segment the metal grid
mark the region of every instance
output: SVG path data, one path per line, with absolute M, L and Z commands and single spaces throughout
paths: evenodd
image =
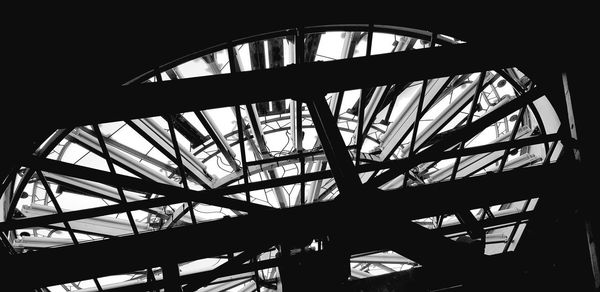
M 536 108 L 535 101 L 547 98 L 548 93 L 522 76 L 513 68 L 368 87 L 363 87 L 353 106 L 341 113 L 342 102 L 351 95 L 347 89 L 331 93 L 316 88 L 311 90 L 312 95 L 304 95 L 285 100 L 288 108 L 271 114 L 273 102 L 241 103 L 230 108 L 235 120 L 234 130 L 223 134 L 208 110 L 193 110 L 202 127 L 195 127 L 183 114 L 168 114 L 163 118 L 168 127 L 162 127 L 153 119 L 126 120 L 122 127 L 105 136 L 99 125 L 57 131 L 23 166 L 3 180 L 3 195 L 10 198 L 6 221 L 0 225 L 11 248 L 26 252 L 56 246 L 55 242 L 27 246 L 27 236 L 15 234 L 20 230 L 43 228 L 67 231 L 73 244 L 78 244 L 77 234 L 94 240 L 139 234 L 139 222 L 146 224 L 146 232 L 199 223 L 195 207 L 207 205 L 220 207 L 220 217 L 272 214 L 275 208 L 285 208 L 328 200 L 339 197 L 355 203 L 360 192 L 403 191 L 442 181 L 466 180 L 491 172 L 496 174 L 525 167 L 543 171 L 559 153 L 555 148 L 571 138 L 558 128 L 548 134 L 544 124 L 549 115 Z M 259 37 L 230 43 L 214 50 L 227 50 L 229 72 L 266 70 L 315 61 L 322 32 L 312 28 L 292 30 L 266 39 Z M 536 194 L 525 194 L 530 197 L 521 205 L 500 199 L 502 208 L 492 211 L 488 205 L 475 214 L 466 205 L 427 216 L 436 233 L 412 231 L 415 236 L 460 236 L 465 233 L 490 245 L 500 242 L 485 240 L 498 228 L 512 226 L 506 237 L 499 236 L 503 253 L 514 247 L 514 239 L 518 229 L 532 214 L 530 205 Z M 247 270 L 253 272 L 253 287 L 246 282 L 236 283 L 249 289 L 274 288 L 268 282 L 278 278 L 275 271 L 268 277 L 258 273 L 259 269 L 278 266 L 279 258 L 259 256 L 273 244 L 267 243 L 228 257 L 227 263 L 199 276 L 180 275 L 169 262 L 154 270 L 146 267 L 147 283 L 134 285 L 178 287 L 191 291 L 213 283 L 215 279 Z M 200 58 L 212 75 L 222 74 L 225 67 L 216 63 L 216 53 L 202 52 L 202 56 L 190 56 L 157 70 L 152 78 L 144 77 L 136 81 L 161 83 L 180 78 L 179 65 Z M 113 202 L 93 208 L 64 212 L 53 193 L 52 187 Z M 75 144 L 101 157 L 107 164 L 109 172 L 60 161 L 66 149 Z M 359 41 L 366 40 L 366 56 L 370 55 L 375 27 L 370 25 L 353 31 L 347 27 L 340 59 L 351 59 Z M 398 255 L 402 260 L 392 261 L 374 256 L 350 260 L 361 264 L 352 269 L 351 276 L 357 278 L 368 276 L 367 269 L 375 267 L 386 272 L 396 271 L 404 268 L 385 266 L 390 263 L 417 264 Z M 450 45 L 433 33 L 412 33 L 396 44 L 390 53 L 412 49 L 420 36 L 423 46 Z M 145 153 L 110 138 L 127 125 L 152 145 Z M 32 189 L 30 208 L 39 203 L 54 206 L 55 212 L 28 215 L 16 208 L 27 187 Z M 98 218 L 124 212 L 131 230 L 108 234 L 107 229 L 128 224 L 115 222 L 101 231 L 97 230 Z M 212 175 L 204 164 L 213 159 L 229 166 L 228 175 L 218 178 Z M 390 121 L 395 105 L 413 87 L 419 87 L 412 95 L 413 107 L 407 106 Z M 284 131 L 289 142 L 281 150 L 270 150 L 268 137 Z M 486 128 L 495 130 L 495 139 L 489 144 L 467 147 Z M 303 144 L 303 131 L 313 128 L 317 135 L 312 148 Z M 448 105 L 432 120 L 425 119 L 426 113 L 447 99 Z M 496 90 L 502 80 L 514 89 L 514 96 L 500 96 Z M 240 56 L 240 47 L 249 46 L 251 68 L 245 68 Z M 432 179 L 445 170 L 437 164 L 444 159 L 453 159 L 447 175 Z M 89 228 L 74 229 L 69 222 L 86 220 Z M 165 162 L 149 154 L 155 148 L 170 161 Z M 364 148 L 364 140 L 379 144 L 372 152 Z M 449 130 L 444 128 L 464 112 L 469 112 Z M 136 200 L 129 200 L 125 190 L 135 191 L 141 194 Z M 512 206 L 519 206 L 516 213 L 497 215 Z M 530 149 L 543 144 L 543 157 Z M 37 193 L 39 182 L 45 191 L 43 199 Z M 134 219 L 132 212 L 144 213 L 144 218 Z M 304 46 L 294 46 L 298 39 L 304 39 Z M 255 192 L 262 192 L 267 200 L 260 200 Z M 192 138 L 201 142 L 192 150 Z M 137 159 L 165 172 L 159 173 Z M 427 220 L 417 220 L 417 225 L 426 226 Z M 519 112 L 513 122 L 507 120 L 515 112 Z M 284 41 L 291 50 L 284 55 Z M 94 278 L 96 289 L 102 289 L 100 283 Z M 410 119 L 404 127 L 393 127 Z M 274 204 L 269 202 L 269 195 L 277 199 Z M 448 219 L 454 213 L 457 224 Z M 466 83 L 467 89 L 454 93 Z M 422 131 L 420 123 L 428 124 Z M 377 121 L 378 114 L 386 117 Z

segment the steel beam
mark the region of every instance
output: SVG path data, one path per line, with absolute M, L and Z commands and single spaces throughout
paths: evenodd
M 229 164 L 231 168 L 235 171 L 241 168 L 240 167 L 235 160 L 235 153 L 231 148 L 228 142 L 218 128 L 208 112 L 194 111 L 195 114 L 198 118 L 210 136 L 213 140 L 219 150 L 223 155 Z
M 111 145 L 107 145 L 107 148 L 111 156 L 115 163 L 127 170 L 142 177 L 166 184 L 177 185 L 174 181 L 170 180 L 165 176 L 146 166 L 134 160 Z M 83 128 L 77 128 L 69 134 L 69 137 L 81 145 L 101 155 L 101 148 L 97 139 L 87 130 Z
M 116 174 L 116 172 L 113 161 L 108 150 L 101 131 L 98 125 L 92 125 L 93 129 L 95 133 L 102 150 L 102 156 L 107 164 L 111 174 Z M 134 235 L 136 235 L 139 233 L 132 215 L 130 211 L 127 211 L 126 214 L 128 219 Z M 123 204 L 128 203 L 122 187 L 120 185 L 116 185 L 119 197 L 119 202 Z M 49 185 L 44 180 L 42 172 L 38 171 L 40 177 L 44 183 L 44 186 L 51 195 L 51 190 L 49 190 Z M 69 228 L 67 223 L 65 227 Z
M 42 237 L 26 236 L 14 240 L 13 244 L 12 244 L 14 248 L 19 249 L 35 249 L 55 247 L 63 245 L 70 245 L 74 242 L 69 238 L 62 238 Z
M 417 150 L 424 146 L 425 142 L 430 139 L 436 134 L 456 116 L 460 111 L 464 109 L 467 104 L 473 100 L 478 99 L 478 94 L 483 88 L 479 88 L 482 82 L 488 82 L 498 75 L 486 74 L 484 73 L 478 77 L 478 82 L 473 82 L 453 100 L 449 106 L 442 111 L 435 119 L 435 121 L 427 125 L 417 136 L 416 140 L 410 143 L 414 143 L 414 149 Z
M 301 102 L 294 100 L 290 100 L 290 124 L 291 136 L 292 144 L 294 149 L 300 152 L 302 151 L 302 138 L 303 134 L 302 131 Z
M 364 111 L 364 120 L 365 122 L 362 128 L 362 135 L 366 135 L 371 126 L 374 122 L 376 116 L 380 111 L 384 109 L 381 105 L 383 104 L 386 92 L 390 89 L 390 86 L 377 86 L 374 90 L 373 94 L 366 104 Z M 405 37 L 401 37 L 401 40 L 397 42 L 392 51 L 394 53 L 406 50 L 410 42 L 407 42 Z M 369 37 L 371 43 L 372 34 L 370 32 Z M 355 137 L 358 133 L 358 127 L 355 133 Z M 370 51 L 368 55 L 370 56 Z
M 132 232 L 132 229 L 128 221 L 111 217 L 95 217 L 86 219 L 71 221 L 68 222 L 74 230 L 79 230 L 83 232 L 90 232 L 96 234 L 104 234 L 110 236 L 121 236 Z M 64 212 L 59 212 L 54 208 L 55 207 L 35 204 L 23 205 L 22 212 L 26 217 L 32 217 L 45 216 L 59 213 L 72 212 L 69 210 L 61 210 Z M 149 231 L 151 230 L 148 225 L 140 222 L 135 222 L 137 229 L 141 231 Z M 48 224 L 52 226 L 65 227 L 63 222 L 60 223 Z
M 380 144 L 381 154 L 379 155 L 381 160 L 387 160 L 394 152 L 413 126 L 416 116 L 416 112 L 420 94 L 422 90 L 418 89 L 411 97 L 407 105 L 400 114 L 396 116 L 387 131 L 382 135 Z M 445 77 L 429 81 L 424 95 L 423 105 L 427 105 L 437 101 L 448 84 L 451 78 L 446 77 Z
M 294 207 L 294 213 L 283 210 L 273 210 L 263 215 L 249 215 L 242 218 L 233 218 L 157 232 L 143 233 L 136 237 L 128 237 L 82 245 L 77 248 L 68 248 L 55 249 L 50 253 L 39 252 L 14 256 L 16 270 L 22 265 L 45 272 L 30 283 L 37 283 L 64 282 L 86 278 L 89 274 L 98 276 L 108 273 L 125 272 L 149 266 L 162 258 L 174 261 L 183 261 L 223 254 L 232 251 L 240 250 L 242 243 L 231 238 L 261 222 L 278 222 L 291 228 L 281 229 L 276 235 L 269 230 L 256 230 L 256 239 L 251 242 L 244 242 L 243 246 L 253 246 L 260 243 L 273 244 L 280 240 L 318 236 L 333 230 L 347 230 L 350 225 L 352 233 L 368 231 L 357 227 L 367 224 L 354 212 L 361 212 L 365 216 L 392 216 L 397 221 L 403 218 L 421 218 L 443 213 L 450 213 L 457 208 L 472 208 L 525 199 L 534 191 L 542 200 L 546 191 L 554 189 L 567 177 L 554 165 L 543 167 L 534 167 L 481 177 L 461 180 L 450 183 L 442 183 L 403 190 L 403 195 L 399 196 L 394 192 L 379 192 L 371 193 L 371 200 L 360 202 L 354 211 L 351 206 L 346 205 L 345 211 L 338 210 L 336 201 L 332 202 Z M 86 257 L 88 261 L 75 267 L 64 266 L 59 263 L 43 260 L 49 256 L 54 257 L 75 258 Z M 203 250 L 198 250 L 196 243 L 184 240 L 195 232 L 201 232 L 205 237 L 216 238 L 212 241 L 205 242 Z M 151 241 L 162 247 L 166 252 L 147 257 L 148 250 L 143 243 Z M 109 259 L 104 256 L 109 250 L 113 256 L 129 260 L 116 267 L 108 263 Z M 361 248 L 371 250 L 380 244 L 366 242 Z M 483 195 L 479 190 L 490 185 L 496 185 Z M 523 186 L 519 189 L 514 189 L 507 181 Z M 223 236 L 222 230 L 230 230 L 230 236 Z M 299 224 L 313 228 L 293 228 Z M 44 263 L 53 265 L 54 269 L 48 269 Z M 339 217 L 332 218 L 333 211 Z M 458 194 L 447 197 L 447 193 Z M 369 230 L 370 234 L 379 230 Z M 53 271 L 60 271 L 60 276 Z
M 378 253 L 374 254 L 365 256 L 351 257 L 350 262 L 373 263 L 378 263 L 399 264 L 413 264 L 415 262 L 401 255 L 386 253 Z
M 124 205 L 115 205 L 71 212 L 69 213 L 76 214 L 67 220 L 83 219 L 87 217 L 94 217 L 135 210 L 144 209 L 178 203 L 190 200 L 203 203 L 237 210 L 241 210 L 249 212 L 268 209 L 269 207 L 227 198 L 222 196 L 226 194 L 240 192 L 244 190 L 247 186 L 233 186 L 228 188 L 200 191 L 195 191 L 187 190 L 177 187 L 117 174 L 111 174 L 106 172 L 52 160 L 36 157 L 32 157 L 30 161 L 24 163 L 30 166 L 52 172 L 85 179 L 93 179 L 99 182 L 111 185 L 118 184 L 127 189 L 160 194 L 166 196 L 153 199 L 130 202 Z M 287 177 L 275 182 L 263 182 L 250 184 L 247 188 L 251 190 L 263 188 L 263 185 L 273 185 L 279 183 L 282 185 L 296 182 L 300 178 L 296 177 Z M 312 176 L 319 178 L 327 173 L 321 173 L 315 175 L 308 175 L 309 179 Z M 44 220 L 34 220 L 38 224 L 42 224 Z M 196 195 L 204 192 L 205 195 L 199 196 Z
M 369 277 L 374 276 L 366 272 L 359 270 L 355 269 L 351 269 L 350 274 L 352 277 L 360 279 Z
M 263 158 L 268 158 L 272 157 L 266 144 L 263 133 L 261 124 L 257 113 L 255 104 L 246 104 L 246 108 L 248 115 L 249 120 L 253 135 L 253 139 L 258 147 L 252 147 L 254 152 L 255 156 Z M 280 187 L 276 187 L 272 189 L 275 193 L 280 206 L 282 208 L 288 205 L 286 198 L 286 194 L 284 190 Z M 264 172 L 268 179 L 275 179 L 279 177 L 275 169 L 271 169 Z
M 447 149 L 460 142 L 467 140 L 483 130 L 491 124 L 537 99 L 543 95 L 543 91 L 537 87 L 525 93 L 519 97 L 510 101 L 480 118 L 466 127 L 461 128 L 447 135 L 445 139 L 438 142 L 426 149 L 415 155 L 415 157 L 422 155 L 426 156 L 430 155 L 434 156 L 438 156 Z M 407 167 L 392 169 L 372 179 L 370 185 L 378 186 L 405 172 L 417 164 L 407 164 Z
M 177 161 L 176 153 L 173 142 L 169 134 L 153 120 L 150 117 L 145 119 L 132 120 L 127 123 L 166 156 L 170 159 L 175 162 Z M 191 153 L 185 149 L 178 143 L 178 147 L 181 155 L 182 164 L 186 169 L 186 173 L 192 177 L 206 188 L 212 188 L 215 178 L 208 173 L 205 165 Z
M 139 151 L 126 145 L 125 145 L 107 137 L 104 138 L 107 145 L 113 147 L 133 156 L 141 160 L 147 161 L 147 162 L 170 172 L 175 172 L 177 171 L 174 167 L 163 162 L 153 157 Z
M 547 191 L 554 189 L 570 175 L 563 173 L 555 164 L 543 167 L 532 167 L 508 172 L 461 180 L 450 183 L 442 183 L 405 189 L 401 197 L 395 192 L 374 192 L 370 194 L 370 200 L 363 200 L 355 205 L 348 205 L 342 210 L 337 208 L 338 201 L 294 207 L 292 212 L 276 209 L 262 215 L 250 215 L 183 227 L 157 232 L 143 233 L 135 237 L 128 237 L 92 243 L 73 248 L 67 247 L 54 250 L 50 253 L 39 252 L 15 256 L 9 263 L 17 272 L 26 267 L 39 276 L 31 280 L 30 285 L 39 286 L 116 273 L 145 268 L 160 260 L 183 261 L 224 254 L 231 251 L 241 250 L 241 243 L 233 238 L 252 230 L 254 240 L 243 244 L 246 248 L 261 244 L 275 244 L 280 240 L 306 238 L 313 238 L 335 230 L 341 231 L 345 230 L 352 231 L 356 238 L 360 232 L 378 232 L 378 230 L 364 230 L 362 216 L 355 216 L 357 211 L 366 216 L 372 216 L 392 216 L 391 220 L 428 217 L 443 213 L 451 213 L 458 208 L 469 209 L 528 198 L 533 192 L 542 199 Z M 251 228 L 261 222 L 277 222 L 289 227 L 274 233 L 270 230 Z M 75 266 L 50 261 L 48 257 L 57 258 L 86 258 L 88 261 Z M 214 240 L 204 242 L 203 249 L 198 249 L 196 241 L 184 240 L 196 232 Z M 151 257 L 147 257 L 150 247 L 142 243 L 152 242 L 167 252 L 159 253 Z M 373 241 L 360 248 L 373 249 L 375 245 L 385 249 L 381 242 Z M 128 259 L 117 266 L 111 263 L 114 257 Z M 447 193 L 460 194 L 460 196 L 446 196 Z M 488 190 L 484 195 L 480 191 L 483 187 Z M 523 186 L 518 189 L 513 188 L 513 184 Z M 109 252 L 114 256 L 110 258 L 104 256 Z M 230 230 L 225 235 L 221 230 Z M 488 189 L 489 184 L 497 187 Z M 301 228 L 309 225 L 313 228 Z M 335 213 L 336 217 L 330 217 Z
M 307 103 L 307 105 L 323 147 L 332 171 L 339 189 L 350 196 L 360 188 L 360 179 L 355 170 L 349 153 L 345 151 L 339 151 L 339 149 L 345 149 L 345 144 L 338 129 L 336 121 L 333 118 L 332 114 L 327 105 L 324 98 L 317 98 Z
M 481 154 L 503 150 L 507 148 L 518 148 L 532 145 L 540 143 L 544 143 L 556 141 L 561 137 L 557 134 L 550 134 L 543 136 L 538 136 L 511 141 L 497 143 L 471 147 L 458 150 L 445 151 L 440 153 L 418 153 L 413 157 L 396 160 L 391 160 L 362 165 L 358 167 L 360 172 L 372 171 L 389 168 L 399 168 L 408 167 L 408 165 L 416 165 L 427 162 L 459 157 L 460 156 L 467 156 Z
M 140 291 L 141 287 L 147 287 L 149 289 L 157 289 L 164 286 L 163 275 L 158 273 L 154 282 L 149 282 L 144 278 L 139 278 L 112 284 L 103 285 L 104 290 L 113 292 L 120 291 Z M 250 280 L 251 273 L 238 274 L 238 275 L 222 277 L 215 280 L 213 285 L 197 290 L 200 292 L 211 292 L 222 291 L 242 284 Z M 181 273 L 180 278 L 190 278 L 190 276 L 198 273 L 202 273 L 202 270 L 196 269 L 187 271 Z M 97 288 L 85 288 L 83 289 L 77 290 L 77 292 L 97 292 Z
M 171 187 L 158 183 L 151 182 L 120 175 L 111 175 L 105 172 L 75 165 L 40 158 L 32 157 L 25 165 L 65 175 L 86 179 L 91 179 L 108 184 L 118 183 L 124 187 L 134 190 L 152 192 L 171 196 L 167 198 L 160 198 L 130 203 L 125 206 L 110 206 L 81 211 L 74 211 L 78 214 L 69 215 L 73 220 L 118 213 L 128 210 L 144 209 L 182 202 L 188 199 L 232 209 L 251 211 L 249 208 L 257 207 L 256 210 L 267 208 L 263 206 L 241 202 L 226 198 L 221 198 L 221 194 L 235 193 L 294 183 L 321 179 L 331 177 L 329 170 L 315 173 L 309 173 L 302 177 L 296 176 L 283 178 L 278 180 L 252 183 L 247 186 L 237 186 L 209 191 L 203 191 L 204 195 L 199 197 L 195 196 L 195 192 L 187 192 L 177 187 Z M 428 154 L 424 155 L 418 154 L 414 158 L 371 164 L 361 165 L 358 171 L 371 171 L 389 167 L 403 167 L 407 165 L 423 163 L 429 160 L 450 158 L 458 156 L 470 155 L 505 149 L 507 147 L 521 147 L 532 144 L 548 142 L 557 138 L 556 133 L 545 136 L 541 136 L 506 142 L 463 149 L 459 151 L 444 152 L 433 155 Z M 32 226 L 44 224 L 43 220 L 37 220 L 31 221 Z M 64 221 L 57 218 L 57 222 Z M 173 197 L 174 194 L 181 197 Z
M 497 151 L 493 152 L 480 154 L 463 157 L 457 170 L 456 177 L 462 177 L 475 171 L 502 157 L 503 153 Z M 449 179 L 453 171 L 454 165 L 450 165 L 431 173 L 429 176 L 429 181 L 441 181 Z M 502 142 L 508 142 L 516 139 L 511 139 L 512 134 L 509 132 L 493 140 L 488 144 L 496 144 Z M 514 133 L 517 139 L 521 138 L 531 133 L 531 129 L 527 127 L 523 127 Z
M 49 103 L 47 110 L 41 113 L 39 119 L 47 121 L 47 128 L 64 128 L 68 126 L 92 124 L 162 115 L 166 113 L 176 113 L 237 105 L 239 101 L 239 96 L 244 96 L 247 102 L 252 103 L 269 100 L 276 96 L 285 96 L 289 98 L 308 96 L 317 88 L 322 92 L 337 92 L 348 89 L 370 87 L 400 82 L 437 78 L 454 74 L 475 72 L 492 68 L 505 68 L 518 65 L 534 63 L 549 57 L 515 47 L 501 49 L 494 47 L 471 44 L 444 46 L 429 50 L 411 50 L 396 54 L 373 55 L 368 58 L 358 58 L 324 62 L 313 62 L 269 70 L 223 74 L 158 83 L 151 83 L 110 88 L 86 92 L 90 98 L 102 99 L 106 102 L 88 110 L 73 111 L 58 102 Z M 165 96 L 184 96 L 199 89 L 208 92 L 220 92 L 223 98 L 215 99 L 189 99 L 175 103 L 148 103 L 148 100 L 159 100 Z M 113 107 L 125 98 L 132 104 L 145 104 L 144 108 L 133 111 L 126 107 L 118 108 Z M 475 55 L 491 55 L 496 57 L 473 60 Z M 297 88 L 297 80 L 301 80 L 311 86 Z M 397 68 L 404 69 L 393 73 L 380 68 Z M 370 72 L 370 74 L 356 74 L 356 72 Z
M 219 266 L 207 273 L 202 277 L 198 277 L 187 283 L 183 288 L 183 292 L 190 292 L 195 291 L 207 285 L 219 277 L 229 275 L 231 270 L 234 270 L 256 256 L 261 252 L 260 249 L 253 249 L 244 251 L 234 257 L 230 259 L 225 263 Z

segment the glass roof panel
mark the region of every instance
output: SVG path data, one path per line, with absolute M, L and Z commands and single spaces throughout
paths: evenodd
M 170 192 L 202 195 L 216 189 L 232 189 L 222 197 L 239 202 L 275 208 L 285 208 L 331 200 L 340 195 L 324 150 L 329 138 L 318 134 L 314 119 L 306 103 L 274 96 L 271 101 L 239 105 L 241 119 L 236 118 L 236 107 L 226 107 L 159 116 L 100 124 L 99 128 L 116 173 L 144 182 L 157 183 L 171 188 L 153 192 L 139 189 L 115 187 L 81 177 L 49 172 L 43 173 L 63 213 L 120 204 L 122 194 L 128 202 L 169 198 L 147 207 L 67 222 L 16 229 L 10 240 L 20 252 L 74 243 L 71 234 L 81 241 L 127 236 L 134 233 L 129 216 L 140 233 L 246 215 L 247 211 L 235 209 L 239 205 L 177 199 Z M 386 191 L 459 179 L 555 162 L 563 144 L 546 136 L 557 133 L 561 121 L 546 96 L 529 103 L 525 108 L 507 111 L 505 106 L 537 86 L 518 69 L 509 68 L 498 71 L 479 72 L 392 84 L 382 84 L 372 88 L 346 90 L 328 93 L 324 98 L 336 123 L 329 134 L 340 135 L 347 149 L 335 149 L 355 160 L 357 140 L 361 139 L 360 166 L 356 168 L 364 185 L 395 169 L 377 164 L 417 158 L 415 165 L 377 186 Z M 227 73 L 279 68 L 297 63 L 295 39 L 289 35 L 236 43 L 231 47 L 222 46 L 212 52 L 178 61 L 155 76 L 145 76 L 142 82 L 157 82 Z M 91 126 L 76 128 L 62 137 L 56 132 L 37 149 L 41 156 L 74 165 L 111 173 L 101 145 Z M 304 62 L 330 61 L 366 56 L 369 36 L 365 31 L 332 31 L 316 29 L 304 36 Z M 60 214 L 38 175 L 27 169 L 21 169 L 9 191 L 16 191 L 14 218 Z M 392 34 L 389 27 L 377 26 L 372 36 L 371 55 L 401 52 L 430 46 L 428 32 L 399 28 Z M 411 260 L 397 261 L 401 256 L 390 251 L 360 260 L 351 260 L 352 276 L 358 278 L 404 270 L 417 265 Z M 485 254 L 494 254 L 514 249 L 525 227 L 524 223 L 517 226 L 487 226 Z M 429 229 L 439 229 L 454 240 L 467 232 L 455 214 L 440 214 L 432 217 L 414 218 L 413 222 Z M 512 215 L 535 208 L 536 199 L 473 209 L 471 214 L 484 224 L 491 218 Z M 455 138 L 456 133 L 486 119 L 497 111 L 506 111 L 479 131 L 442 149 L 437 158 L 420 159 L 429 149 Z M 210 258 L 180 264 L 180 274 L 190 274 L 222 264 L 226 260 Z M 107 287 L 117 283 L 138 284 L 147 274 L 137 273 L 99 278 L 101 285 Z M 49 287 L 52 292 L 73 289 L 95 289 L 94 280 Z M 463 150 L 471 151 L 494 145 L 503 147 L 467 155 L 448 155 Z M 538 137 L 546 139 L 517 147 L 503 145 Z M 437 35 L 443 45 L 463 42 L 447 35 Z M 277 279 L 277 269 L 261 270 L 264 279 Z M 274 250 L 261 255 L 262 260 L 274 258 Z M 248 288 L 248 280 L 228 288 Z M 359 167 L 366 165 L 379 167 L 363 171 Z M 233 51 L 234 59 L 229 61 L 229 48 Z M 549 145 L 557 144 L 550 155 Z

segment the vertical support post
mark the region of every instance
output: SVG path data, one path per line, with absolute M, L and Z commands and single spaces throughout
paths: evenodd
M 240 106 L 236 104 L 235 108 L 237 128 L 238 137 L 238 141 L 240 148 L 241 157 L 241 161 L 243 173 L 244 184 L 247 185 L 248 183 L 248 169 L 246 161 L 245 145 L 244 132 L 243 130 L 244 126 L 243 120 L 241 114 Z M 250 202 L 250 192 L 246 189 L 246 201 Z
M 358 128 L 356 140 L 356 151 L 355 164 L 357 167 L 360 163 L 361 150 L 363 142 L 363 137 L 368 131 L 368 129 L 363 129 L 364 125 L 365 125 L 364 116 L 366 97 L 367 88 L 363 88 L 360 97 L 359 95 L 358 112 Z M 369 24 L 369 29 L 367 33 L 367 40 L 366 57 L 370 56 L 371 52 L 373 32 L 373 24 Z
M 168 263 L 161 267 L 163 275 L 163 280 L 165 283 L 164 288 L 165 286 L 165 292 L 180 292 L 182 291 L 181 287 L 179 283 L 179 277 L 180 277 L 178 265 L 175 263 Z
M 367 90 L 366 88 L 363 88 L 361 93 L 359 97 L 358 107 L 358 126 L 357 124 L 358 129 L 356 139 L 356 151 L 355 164 L 357 167 L 360 163 L 360 157 L 363 139 L 363 135 L 364 113 L 364 97 Z M 337 128 L 337 124 L 336 122 L 336 126 Z
M 563 72 L 561 76 L 562 78 L 562 84 L 564 92 L 564 96 L 566 105 L 567 114 L 569 126 L 570 137 L 575 140 L 577 140 L 577 134 L 574 115 L 572 102 L 568 83 L 567 74 Z M 580 161 L 581 157 L 580 150 L 573 146 L 573 152 L 575 160 Z
M 295 42 L 295 63 L 300 64 L 304 63 L 305 55 L 304 32 L 303 28 L 300 27 L 296 29 Z M 299 154 L 303 152 L 302 143 L 302 104 L 301 100 L 296 100 L 295 112 L 296 124 L 296 139 L 300 140 L 296 142 L 297 150 Z M 301 205 L 305 204 L 305 182 L 301 182 L 300 187 L 300 203 Z M 300 156 L 299 160 L 300 168 L 300 174 L 304 176 L 305 170 L 305 160 L 304 156 Z M 259 286 L 257 282 L 257 290 Z
M 296 131 L 298 132 L 295 138 L 300 140 L 296 142 L 298 152 L 300 155 L 303 151 L 302 140 L 303 136 L 302 131 L 302 102 L 298 100 L 296 103 L 296 109 L 295 107 L 296 113 Z M 300 197 L 301 197 L 300 201 L 301 205 L 305 204 L 305 183 L 303 180 L 300 184 Z M 299 159 L 300 169 L 300 175 L 305 175 L 305 158 L 302 154 Z
M 247 185 L 248 183 L 248 170 L 246 160 L 244 130 L 245 124 L 244 126 L 243 120 L 241 114 L 240 106 L 236 105 L 234 108 L 236 116 L 236 121 L 238 138 L 238 142 L 240 149 L 241 161 L 241 165 L 243 174 L 244 184 Z M 234 48 L 231 43 L 228 47 L 228 53 L 230 69 L 232 73 L 238 72 L 240 66 L 237 64 L 237 60 L 234 54 Z M 245 193 L 246 197 L 246 201 L 250 203 L 250 193 L 247 189 Z
M 298 27 L 297 29 L 296 27 L 295 44 L 295 51 L 296 61 L 295 59 L 296 64 L 299 64 L 304 63 L 305 59 L 304 51 L 305 47 L 304 38 L 304 30 L 302 27 Z

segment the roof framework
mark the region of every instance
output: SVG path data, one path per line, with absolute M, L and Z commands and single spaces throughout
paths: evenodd
M 5 222 L 0 222 L 4 246 L 13 270 L 29 270 L 37 277 L 26 284 L 36 288 L 92 280 L 96 289 L 158 289 L 193 291 L 224 291 L 228 289 L 275 289 L 279 270 L 303 257 L 289 253 L 316 244 L 312 256 L 329 253 L 330 238 L 353 238 L 343 247 L 351 265 L 350 277 L 361 278 L 373 275 L 365 270 L 387 273 L 418 265 L 440 271 L 455 263 L 462 268 L 492 264 L 488 254 L 513 252 L 526 222 L 535 214 L 534 206 L 548 191 L 560 186 L 564 161 L 577 158 L 572 149 L 577 138 L 567 125 L 573 125 L 565 88 L 531 80 L 513 66 L 527 68 L 527 60 L 498 57 L 490 64 L 471 58 L 486 49 L 427 31 L 369 25 L 299 28 L 240 40 L 184 57 L 141 76 L 114 92 L 110 98 L 164 96 L 193 96 L 200 90 L 218 98 L 188 98 L 164 105 L 150 105 L 135 113 L 120 109 L 88 115 L 74 114 L 68 128 L 57 130 L 2 181 Z M 338 60 L 318 62 L 320 44 L 335 29 L 344 30 Z M 74 194 L 105 202 L 76 210 L 62 209 L 58 193 Z M 85 166 L 62 159 L 72 146 L 98 157 L 106 166 Z M 125 127 L 151 145 L 144 154 L 136 143 L 124 143 L 112 136 Z M 395 230 L 410 240 L 399 240 L 377 226 L 365 224 L 362 217 L 398 222 Z M 372 56 L 374 39 L 385 34 L 395 36 L 390 53 Z M 188 264 L 206 258 L 228 260 L 212 270 L 185 269 Z M 485 255 L 452 240 L 466 235 L 484 244 Z M 283 132 L 291 145 L 272 152 L 269 137 Z M 98 277 L 126 274 L 133 279 L 104 287 Z M 202 63 L 207 76 L 185 74 L 186 63 Z M 59 258 L 86 257 L 88 261 L 71 267 L 51 261 Z M 236 127 L 226 133 L 222 127 L 224 113 L 230 115 Z M 209 239 L 199 250 L 197 242 L 188 241 L 190 233 Z M 149 241 L 167 252 L 150 257 Z M 116 268 L 105 254 L 129 260 Z M 218 217 L 203 217 L 209 206 L 218 207 Z M 68 239 L 51 237 L 54 230 L 67 230 Z M 380 68 L 394 68 L 401 64 L 404 70 L 394 73 Z M 317 137 L 306 144 L 308 130 L 314 131 Z M 123 121 L 115 131 L 107 131 L 115 121 Z M 511 94 L 497 93 L 503 87 L 511 88 Z M 219 176 L 208 164 L 224 169 Z M 259 228 L 267 222 L 278 222 L 270 228 Z M 253 239 L 240 244 L 239 237 Z M 311 86 L 298 86 L 298 79 Z M 304 40 L 304 46 L 296 46 L 297 40 Z M 30 231 L 41 236 L 23 236 Z M 482 133 L 490 139 L 477 140 Z M 90 242 L 78 244 L 86 236 Z

